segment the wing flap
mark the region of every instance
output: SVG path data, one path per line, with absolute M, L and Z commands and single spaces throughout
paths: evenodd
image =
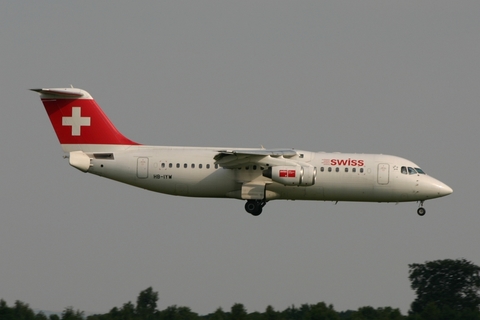
M 291 159 L 289 159 L 298 155 L 296 151 L 292 149 L 253 149 L 251 150 L 221 150 L 216 154 L 214 158 L 217 164 L 224 168 L 230 169 L 243 166 L 254 165 L 267 166 L 265 167 L 276 165 L 289 165 L 303 163 L 302 161 Z
M 235 155 L 240 156 L 240 155 L 251 156 L 264 156 L 281 157 L 279 156 L 288 157 L 292 157 L 297 155 L 296 151 L 292 149 L 254 149 L 250 150 L 220 150 L 218 154 L 215 156 L 215 160 L 218 160 L 225 156 L 231 155 Z

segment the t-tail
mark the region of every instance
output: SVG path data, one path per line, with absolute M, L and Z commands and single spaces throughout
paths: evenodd
M 80 151 L 84 153 L 101 152 L 124 149 L 130 146 L 139 144 L 127 138 L 118 131 L 89 93 L 83 90 L 75 88 L 45 88 L 41 89 L 30 89 L 33 91 L 38 92 L 43 103 L 64 152 L 73 152 Z

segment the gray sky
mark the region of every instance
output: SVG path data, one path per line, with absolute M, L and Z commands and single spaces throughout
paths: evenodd
M 324 301 L 339 311 L 369 305 L 375 307 L 392 306 L 406 313 L 415 296 L 408 280 L 408 264 L 430 260 L 463 257 L 480 265 L 478 198 L 480 67 L 480 1 L 427 1 L 239 1 L 175 1 L 158 4 L 140 4 L 129 1 L 40 2 L 14 1 L 0 4 L 0 90 L 3 101 L 0 122 L 1 159 L 0 176 L 0 296 L 10 304 L 18 299 L 37 309 L 62 310 L 68 306 L 101 314 L 136 298 L 140 291 L 150 286 L 159 292 L 159 309 L 175 304 L 189 307 L 203 315 L 221 307 L 228 311 L 235 302 L 243 303 L 249 312 L 262 311 L 269 305 L 280 311 L 291 305 Z M 71 84 L 89 91 L 116 125 L 128 137 L 144 144 L 171 145 L 290 148 L 309 150 L 392 154 L 407 158 L 455 190 L 452 196 L 426 202 L 427 216 L 418 218 L 415 203 L 385 204 L 271 201 L 258 218 L 248 215 L 239 200 L 181 198 L 149 192 L 80 172 L 68 166 L 38 95 L 26 89 L 42 87 L 65 87 Z

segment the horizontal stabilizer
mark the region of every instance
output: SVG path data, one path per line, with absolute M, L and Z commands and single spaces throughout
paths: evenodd
M 80 89 L 74 88 L 41 88 L 39 89 L 31 89 L 29 90 L 37 92 L 39 93 L 43 96 L 57 96 L 65 98 L 77 98 L 82 97 L 91 99 L 91 96 L 85 91 Z

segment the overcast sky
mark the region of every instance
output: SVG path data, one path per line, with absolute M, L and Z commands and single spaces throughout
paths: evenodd
M 42 310 L 61 310 L 68 306 L 89 312 L 104 313 L 136 298 L 139 292 L 150 286 L 159 293 L 159 310 L 172 305 L 187 306 L 202 315 L 221 307 L 227 312 L 234 303 L 243 303 L 249 312 L 262 311 L 269 305 L 280 311 L 294 304 L 326 302 L 339 311 L 367 306 L 400 308 L 405 314 L 415 297 L 408 279 L 408 264 L 448 258 L 465 258 L 480 265 L 478 196 L 479 192 L 480 40 L 480 1 L 427 1 L 174 1 L 150 4 L 127 1 L 11 1 L 0 4 L 0 90 L 2 102 L 0 121 L 0 218 L 0 297 L 11 305 L 18 299 Z M 44 87 L 67 87 L 72 85 L 89 91 L 121 132 L 133 140 L 144 144 L 237 147 L 295 148 L 304 150 L 394 154 L 415 162 L 429 174 L 453 187 L 453 195 L 426 202 L 427 215 L 419 218 L 416 203 L 388 204 L 270 201 L 259 218 L 245 212 L 240 200 L 183 198 L 153 193 L 84 173 L 69 166 L 37 94 L 26 89 Z

